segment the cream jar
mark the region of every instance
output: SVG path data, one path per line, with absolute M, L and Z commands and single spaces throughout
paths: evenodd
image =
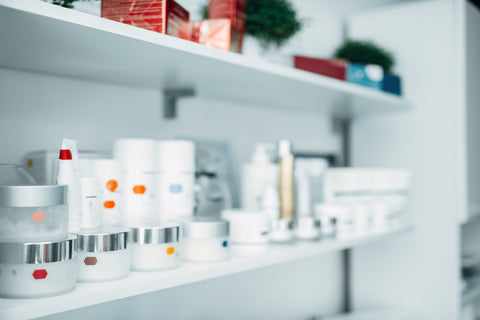
M 222 216 L 224 219 L 229 221 L 230 233 L 230 242 L 237 244 L 267 244 L 269 241 L 269 235 L 271 227 L 271 220 L 269 216 L 261 212 L 253 212 L 229 209 L 222 212 Z
M 0 243 L 0 297 L 5 298 L 32 298 L 53 296 L 66 293 L 75 289 L 76 283 L 76 236 L 70 235 L 67 240 L 30 243 Z
M 115 228 L 108 229 L 98 229 L 84 230 L 78 234 L 77 282 L 96 282 L 116 280 L 127 277 L 130 269 L 130 252 L 127 246 L 128 238 L 128 230 Z
M 66 239 L 68 236 L 68 209 L 66 204 L 67 192 L 67 187 L 63 185 L 38 185 L 12 186 L 2 185 L 0 188 L 0 242 L 34 242 Z
M 182 257 L 185 261 L 198 262 L 208 262 L 226 260 L 229 256 L 229 225 L 228 221 L 219 219 L 204 219 L 196 218 L 194 219 L 183 221 L 183 239 L 182 243 L 183 253 Z
M 171 223 L 153 227 L 137 227 L 131 229 L 130 245 L 131 251 L 131 269 L 135 271 L 149 271 L 173 269 L 179 266 L 181 262 L 180 253 L 180 225 L 175 223 Z

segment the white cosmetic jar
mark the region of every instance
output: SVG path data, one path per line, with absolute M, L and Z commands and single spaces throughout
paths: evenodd
M 230 241 L 236 244 L 265 244 L 269 242 L 269 235 L 271 227 L 271 221 L 269 216 L 260 212 L 250 212 L 238 210 L 224 210 L 221 215 L 225 220 L 229 221 Z
M 76 236 L 70 235 L 66 240 L 45 242 L 27 243 L 0 243 L 0 297 L 5 298 L 32 298 L 53 296 L 66 293 L 74 290 L 76 285 Z
M 176 223 L 169 223 L 153 227 L 139 227 L 131 228 L 130 246 L 131 250 L 131 269 L 135 271 L 147 271 L 166 270 L 176 268 L 180 265 L 181 261 L 180 254 L 180 225 Z
M 127 246 L 129 229 L 109 228 L 107 229 L 96 229 L 84 230 L 78 234 L 77 282 L 98 282 L 115 280 L 124 278 L 128 276 L 130 269 L 130 254 Z
M 67 192 L 67 186 L 61 185 L 29 185 L 27 186 L 0 186 L 0 242 L 35 242 L 67 239 L 68 235 L 68 209 L 66 204 Z
M 183 253 L 182 257 L 185 261 L 198 262 L 209 262 L 225 260 L 229 257 L 229 224 L 226 220 L 206 218 L 196 218 L 183 221 L 183 245 L 182 243 Z

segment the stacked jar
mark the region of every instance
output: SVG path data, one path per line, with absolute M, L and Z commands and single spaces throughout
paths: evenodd
M 67 187 L 63 185 L 34 185 L 30 176 L 19 167 L 0 165 L 0 178 L 4 178 L 12 172 L 19 172 L 27 178 L 22 181 L 12 182 L 0 181 L 0 297 L 7 298 L 27 298 L 51 296 L 71 291 L 76 287 L 75 256 L 76 237 L 68 235 Z
M 120 183 L 123 187 L 122 200 L 122 225 L 130 227 L 141 226 L 159 222 L 156 212 L 154 196 L 155 196 L 155 141 L 148 139 L 120 139 L 115 141 L 113 151 L 114 158 L 118 160 L 120 165 Z
M 112 159 L 96 159 L 92 160 L 93 174 L 99 181 L 100 187 L 100 213 L 102 222 L 102 226 L 109 227 L 121 226 L 121 198 L 123 185 L 120 182 L 120 164 L 118 160 Z

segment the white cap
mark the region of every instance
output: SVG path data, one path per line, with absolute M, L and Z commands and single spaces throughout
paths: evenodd
M 113 151 L 113 155 L 115 159 L 119 160 L 122 170 L 129 171 L 133 170 L 144 171 L 155 171 L 155 140 L 147 139 L 118 139 L 114 142 Z
M 195 146 L 192 141 L 180 140 L 161 140 L 157 141 L 156 148 L 157 163 L 156 168 L 158 171 L 179 172 L 195 172 Z
M 292 151 L 292 146 L 290 141 L 286 139 L 283 139 L 278 142 L 277 150 L 278 154 L 278 157 L 281 157 L 279 158 L 289 155 L 291 155 Z
M 94 177 L 82 177 L 81 180 L 81 196 L 84 197 L 94 196 L 98 196 L 100 192 L 99 183 L 98 179 Z

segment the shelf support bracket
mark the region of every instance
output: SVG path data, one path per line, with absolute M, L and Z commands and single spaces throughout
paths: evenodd
M 179 98 L 190 97 L 195 96 L 195 90 L 192 88 L 183 88 L 181 89 L 166 89 L 163 91 L 164 95 L 163 115 L 165 119 L 172 119 L 176 118 L 177 114 L 177 101 Z

